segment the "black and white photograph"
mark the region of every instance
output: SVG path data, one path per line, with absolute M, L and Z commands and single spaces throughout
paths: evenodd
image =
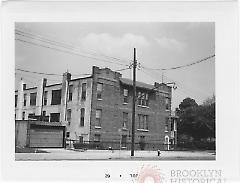
M 64 160 L 68 161 L 89 160 L 152 160 L 156 161 L 169 160 L 216 160 L 215 83 L 215 22 L 210 22 L 16 22 L 14 26 L 15 42 L 15 161 Z
M 1 181 L 45 181 L 122 183 L 234 183 L 240 181 L 239 106 L 240 97 L 239 52 L 239 3 L 235 1 L 199 1 L 195 0 L 183 1 L 99 1 L 23 1 L 6 1 L 1 4 L 1 91 L 1 125 L 0 129 L 1 143 Z

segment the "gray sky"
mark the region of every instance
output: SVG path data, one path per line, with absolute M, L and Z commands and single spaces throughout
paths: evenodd
M 17 40 L 15 45 L 16 61 L 16 68 L 39 72 L 61 74 L 67 70 L 74 75 L 78 75 L 90 73 L 93 65 L 101 67 L 108 67 L 114 70 L 125 68 L 127 67 L 119 64 L 119 60 L 107 58 L 102 55 L 105 55 L 120 59 L 122 64 L 129 64 L 133 58 L 133 48 L 136 47 L 137 51 L 137 60 L 143 66 L 150 68 L 169 68 L 194 62 L 209 56 L 215 54 L 215 30 L 214 23 L 135 23 L 112 23 L 16 23 L 16 28 L 25 32 L 32 33 L 35 39 L 20 35 L 16 35 L 16 39 L 20 39 L 26 41 L 72 52 L 83 55 L 83 56 L 61 52 L 48 48 L 41 47 Z M 203 62 L 192 66 L 170 71 L 164 71 L 163 78 L 165 83 L 175 81 L 178 88 L 173 91 L 173 109 L 178 106 L 184 98 L 189 97 L 195 99 L 197 103 L 201 104 L 204 99 L 211 96 L 215 93 L 215 57 Z M 149 70 L 141 68 L 137 73 L 137 80 L 151 84 L 162 81 L 162 72 Z M 34 86 L 42 76 L 40 75 L 27 73 L 16 71 L 16 85 L 22 76 L 29 86 Z M 55 41 L 67 43 L 71 45 L 75 48 L 71 50 L 44 42 L 40 41 L 38 35 Z M 47 76 L 49 83 L 61 82 L 61 76 Z M 131 71 L 127 70 L 121 72 L 125 78 L 131 78 Z M 94 57 L 98 59 L 103 59 L 114 63 L 101 62 L 103 61 L 87 58 Z

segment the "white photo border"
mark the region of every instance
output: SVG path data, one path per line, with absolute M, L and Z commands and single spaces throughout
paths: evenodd
M 119 178 L 118 174 L 128 175 L 131 173 L 137 173 L 143 165 L 157 165 L 166 175 L 173 169 L 221 169 L 226 180 L 239 180 L 240 145 L 238 109 L 239 97 L 239 92 L 238 37 L 238 10 L 237 1 L 227 2 L 74 2 L 70 3 L 62 2 L 14 2 L 4 2 L 2 10 L 2 47 L 1 80 L 2 85 L 1 92 L 1 152 L 2 178 L 9 180 L 64 180 L 68 181 L 72 180 L 87 181 L 107 181 L 104 174 L 108 173 L 112 175 L 110 181 L 116 181 L 125 182 Z M 150 22 L 215 22 L 216 60 L 215 64 L 216 74 L 215 80 L 216 86 L 216 161 L 35 161 L 17 162 L 14 158 L 14 107 L 14 99 L 13 95 L 14 89 L 15 48 L 14 31 L 14 26 L 15 22 Z

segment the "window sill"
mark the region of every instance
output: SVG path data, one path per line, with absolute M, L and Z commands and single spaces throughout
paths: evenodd
M 169 131 L 165 130 L 166 133 Z
M 128 129 L 126 128 L 122 128 L 123 131 L 128 131 Z
M 101 129 L 101 127 L 99 126 L 95 126 L 95 129 Z
M 127 105 L 129 103 L 125 103 L 124 101 L 123 105 Z
M 98 101 L 102 101 L 104 99 L 100 98 L 97 98 Z
M 140 105 L 136 105 L 139 107 L 146 108 L 151 108 L 148 106 Z
M 149 130 L 145 129 L 137 129 L 137 131 L 145 132 L 149 132 Z

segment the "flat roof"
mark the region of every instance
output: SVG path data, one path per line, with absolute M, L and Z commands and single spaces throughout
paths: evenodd
M 78 78 L 72 79 L 69 81 L 74 81 L 84 79 L 92 78 L 92 74 L 91 76 L 89 76 Z M 60 85 L 62 85 L 62 83 L 56 83 L 54 84 L 48 85 L 45 87 L 50 87 Z M 25 90 L 37 89 L 36 85 L 35 87 L 27 88 Z M 18 90 L 15 90 L 16 93 Z
M 155 88 L 155 86 L 153 85 L 147 84 L 142 82 L 136 81 L 136 87 L 143 88 L 151 90 Z M 120 78 L 120 80 L 123 84 L 131 86 L 133 86 L 133 81 L 130 79 L 124 78 Z

